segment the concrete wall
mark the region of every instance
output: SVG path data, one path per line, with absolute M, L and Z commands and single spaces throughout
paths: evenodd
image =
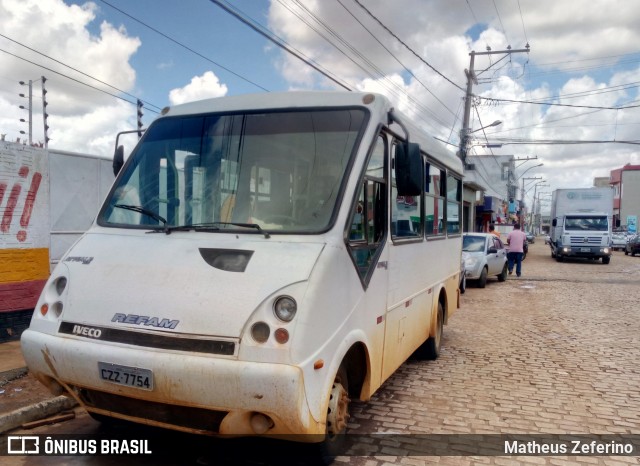
M 636 216 L 636 221 L 640 219 L 640 170 L 624 170 L 622 173 L 622 184 L 620 206 L 620 221 L 621 225 L 627 225 L 628 216 Z M 639 232 L 637 228 L 635 232 Z

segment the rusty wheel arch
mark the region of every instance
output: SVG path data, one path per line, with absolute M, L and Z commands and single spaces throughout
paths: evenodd
M 341 365 L 345 370 L 347 375 L 348 381 L 349 397 L 354 398 L 361 399 L 362 390 L 370 374 L 370 368 L 368 352 L 365 346 L 362 342 L 355 342 L 349 349 L 342 360 Z

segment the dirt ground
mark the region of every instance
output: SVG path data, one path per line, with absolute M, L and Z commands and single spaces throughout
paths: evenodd
M 44 400 L 52 396 L 48 390 L 32 375 L 28 373 L 17 379 L 4 383 L 0 382 L 0 413 L 6 413 Z

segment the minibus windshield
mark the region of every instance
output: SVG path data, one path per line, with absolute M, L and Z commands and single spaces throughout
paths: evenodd
M 324 231 L 330 226 L 339 197 L 366 122 L 367 114 L 363 109 L 320 110 L 166 117 L 151 125 L 123 168 L 123 172 L 112 190 L 99 215 L 98 223 L 103 226 L 166 230 L 193 225 L 217 224 L 211 231 L 239 230 L 262 234 L 262 230 L 273 233 L 308 233 Z M 199 231 L 193 228 L 185 228 L 181 231 Z

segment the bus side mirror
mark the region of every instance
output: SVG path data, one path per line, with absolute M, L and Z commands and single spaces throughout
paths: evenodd
M 554 218 L 552 221 L 552 226 L 555 227 L 557 226 L 557 219 Z
M 117 176 L 122 167 L 124 163 L 124 147 L 121 145 L 116 148 L 114 155 L 112 167 L 113 167 L 114 176 Z
M 423 176 L 422 165 L 422 159 L 419 144 L 415 143 L 402 143 L 396 145 L 395 158 L 395 172 L 397 191 L 397 196 L 420 196 L 423 190 L 422 185 Z
M 620 220 L 621 219 L 616 219 L 615 226 L 617 228 L 619 228 L 621 223 Z

